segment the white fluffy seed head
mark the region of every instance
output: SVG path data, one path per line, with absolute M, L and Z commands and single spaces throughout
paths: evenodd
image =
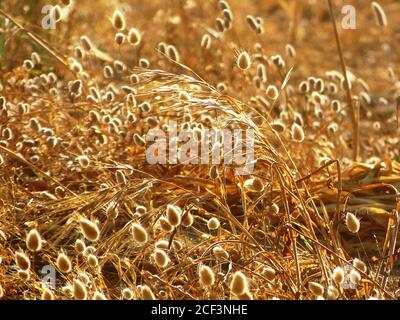
M 275 203 L 273 203 L 270 208 L 271 208 L 272 215 L 273 214 L 278 214 L 280 209 L 279 210 L 279 206 Z
M 309 282 L 308 287 L 310 291 L 314 296 L 318 297 L 322 297 L 324 293 L 324 287 L 320 284 L 316 282 Z
M 141 215 L 143 215 L 147 213 L 147 208 L 145 206 L 139 205 L 136 208 L 136 212 L 140 214 Z
M 237 59 L 237 65 L 240 69 L 244 71 L 249 69 L 251 66 L 251 60 L 249 54 L 245 51 L 244 51 L 240 53 Z
M 378 25 L 381 27 L 387 27 L 388 21 L 387 23 L 387 18 L 385 12 L 379 3 L 378 3 L 374 1 L 374 2 L 371 3 L 371 7 L 374 13 L 377 25 Z
M 299 143 L 303 142 L 305 137 L 304 132 L 301 126 L 296 123 L 294 123 L 292 127 L 291 136 L 292 136 L 292 140 Z
M 181 218 L 182 212 L 180 208 L 174 205 L 170 205 L 170 203 L 167 207 L 166 212 L 166 216 L 168 221 L 171 226 L 176 227 L 181 223 Z
M 42 247 L 42 240 L 40 235 L 36 229 L 31 229 L 33 230 L 30 230 L 27 236 L 26 241 L 27 248 L 31 251 L 34 252 L 40 251 Z
M 99 239 L 100 233 L 97 224 L 85 218 L 80 219 L 80 223 L 81 231 L 85 238 L 90 241 L 95 242 Z
M 114 28 L 118 30 L 122 30 L 125 29 L 125 25 L 126 25 L 124 17 L 120 10 L 116 10 L 113 15 L 112 18 L 112 23 Z
M 168 255 L 167 255 L 165 251 L 160 249 L 156 249 L 154 253 L 154 258 L 156 263 L 158 267 L 163 268 L 167 266 L 169 261 Z
M 214 273 L 210 267 L 203 265 L 201 265 L 199 269 L 199 278 L 200 284 L 204 287 L 212 286 L 214 284 L 215 280 L 215 278 Z
M 87 36 L 82 36 L 80 39 L 82 47 L 86 52 L 91 50 L 93 47 L 93 46 L 89 37 Z
M 329 287 L 328 285 L 327 291 L 327 295 L 326 295 L 328 300 L 336 300 L 339 296 L 339 292 L 337 288 L 331 285 Z
M 228 260 L 229 258 L 229 253 L 224 249 L 220 246 L 215 246 L 212 251 L 214 255 L 217 259 L 217 260 L 224 261 Z
M 78 158 L 77 159 L 79 164 L 81 168 L 87 168 L 89 166 L 90 162 L 89 158 L 87 156 L 81 155 L 83 156 L 78 156 Z
M 262 180 L 257 177 L 253 178 L 252 178 L 245 181 L 244 186 L 247 190 L 248 189 L 253 192 L 262 192 L 264 189 L 264 185 L 262 181 Z
M 172 231 L 173 228 L 169 222 L 167 218 L 163 217 L 162 216 L 159 220 L 159 222 L 160 226 L 163 231 L 168 232 Z
M 210 167 L 209 174 L 210 178 L 214 180 L 218 178 L 219 174 L 218 167 L 217 165 L 214 165 Z
M 87 300 L 87 289 L 84 283 L 77 279 L 76 278 L 73 282 L 73 296 L 75 300 Z
M 146 243 L 148 240 L 148 236 L 147 232 L 140 224 L 134 223 L 132 226 L 132 234 L 134 239 L 137 243 L 142 244 Z
M 359 272 L 354 269 L 352 269 L 349 274 L 349 278 L 351 283 L 357 285 L 361 280 L 361 276 Z
M 122 291 L 122 295 L 123 299 L 128 300 L 132 300 L 134 297 L 133 291 L 132 290 L 128 288 L 124 288 Z
M 353 266 L 358 269 L 362 271 L 362 272 L 366 272 L 367 271 L 367 267 L 365 263 L 359 259 L 357 258 L 356 257 L 353 261 Z
M 20 269 L 24 271 L 29 270 L 31 265 L 29 257 L 24 253 L 22 252 L 17 252 L 15 255 L 15 260 L 17 265 Z
M 60 253 L 57 258 L 56 263 L 58 269 L 63 273 L 67 273 L 71 272 L 72 268 L 72 265 L 70 260 L 68 256 L 63 253 Z
M 114 39 L 117 45 L 121 45 L 123 44 L 125 40 L 125 36 L 124 34 L 119 32 L 119 33 L 116 34 Z
M 166 249 L 164 250 L 168 249 L 169 243 L 167 240 L 160 240 L 155 243 L 155 248 L 160 249 Z
M 29 270 L 18 270 L 18 275 L 20 279 L 26 281 L 30 280 L 30 274 Z
M 286 55 L 291 58 L 292 58 L 292 59 L 296 57 L 296 51 L 293 45 L 289 44 L 287 44 L 285 48 Z
M 146 285 L 144 285 L 140 287 L 141 295 L 142 300 L 155 300 L 156 298 L 154 294 L 151 289 Z
M 45 288 L 43 292 L 42 291 L 41 300 L 54 300 L 54 295 L 52 291 L 50 289 L 46 288 Z
M 97 257 L 93 254 L 89 254 L 87 257 L 87 260 L 90 267 L 94 268 L 98 266 L 98 261 Z
M 193 224 L 194 220 L 193 216 L 192 214 L 188 212 L 187 214 L 182 217 L 182 225 L 186 226 L 184 227 L 189 227 Z
M 220 223 L 218 219 L 215 217 L 211 218 L 210 218 L 207 223 L 207 226 L 209 230 L 215 230 L 219 228 L 220 227 Z
M 248 281 L 246 277 L 241 271 L 238 271 L 234 273 L 230 284 L 230 289 L 232 293 L 238 296 L 242 295 L 246 292 L 248 291 Z
M 347 227 L 349 231 L 353 233 L 357 233 L 359 231 L 360 227 L 360 222 L 357 217 L 353 214 L 349 212 L 346 215 L 346 220 L 345 222 Z
M 271 100 L 276 100 L 279 96 L 279 91 L 276 86 L 272 85 L 269 85 L 267 88 L 266 93 L 267 97 Z
M 24 69 L 27 71 L 29 71 L 33 69 L 34 67 L 34 65 L 32 61 L 30 60 L 25 60 L 23 64 Z
M 253 300 L 253 298 L 252 294 L 248 291 L 245 292 L 241 295 L 239 297 L 240 300 Z
M 276 271 L 272 268 L 268 266 L 266 267 L 264 267 L 262 271 L 262 275 L 270 281 L 272 281 L 274 280 L 276 275 Z
M 135 28 L 131 28 L 129 31 L 128 35 L 128 39 L 129 43 L 136 46 L 140 44 L 141 40 L 141 35 L 139 31 Z
M 118 184 L 126 185 L 127 184 L 127 180 L 125 175 L 123 171 L 121 170 L 117 170 L 115 174 L 116 179 Z
M 97 291 L 96 291 L 93 296 L 93 300 L 107 300 L 106 296 L 101 292 Z
M 82 240 L 78 239 L 77 239 L 74 246 L 75 250 L 79 253 L 83 253 L 85 251 L 86 247 L 85 243 Z
M 340 284 L 342 284 L 345 278 L 345 273 L 342 267 L 336 267 L 333 271 L 332 275 L 332 279 L 333 279 L 335 283 Z
M 209 50 L 211 46 L 212 40 L 210 35 L 206 34 L 202 37 L 201 43 L 201 47 L 206 50 Z

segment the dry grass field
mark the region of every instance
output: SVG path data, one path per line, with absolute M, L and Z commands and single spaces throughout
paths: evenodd
M 138 299 L 256 299 L 307 300 L 400 299 L 398 253 L 400 169 L 399 137 L 400 95 L 400 3 L 395 0 L 300 0 L 95 0 L 0 0 L 0 299 Z M 148 133 L 155 128 L 170 134 L 174 122 L 194 136 L 193 141 L 206 140 L 203 131 L 249 130 L 253 131 L 253 170 L 247 175 L 238 175 L 235 163 L 183 163 L 170 156 L 165 163 L 152 164 L 148 160 Z M 220 143 L 211 150 L 222 151 L 221 159 L 229 157 Z

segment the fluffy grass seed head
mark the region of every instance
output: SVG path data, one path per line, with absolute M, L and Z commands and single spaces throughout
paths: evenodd
M 18 270 L 18 276 L 21 280 L 26 281 L 30 280 L 30 271 L 28 270 Z
M 178 206 L 169 204 L 167 206 L 166 212 L 166 216 L 168 221 L 171 226 L 176 227 L 181 223 L 181 219 L 182 213 L 181 209 Z
M 164 268 L 168 265 L 169 261 L 168 255 L 167 255 L 165 251 L 160 249 L 156 249 L 154 253 L 154 258 L 155 262 L 159 268 Z
M 124 30 L 126 25 L 125 19 L 123 15 L 120 10 L 115 10 L 113 15 L 112 18 L 112 23 L 114 28 L 118 30 Z
M 345 273 L 342 267 L 339 266 L 335 268 L 332 273 L 332 279 L 333 279 L 335 283 L 339 284 L 339 285 L 343 283 L 345 278 Z
M 276 100 L 279 96 L 279 91 L 275 85 L 269 85 L 266 90 L 266 94 L 269 99 L 272 100 Z
M 199 269 L 199 278 L 200 284 L 204 287 L 208 287 L 213 285 L 215 281 L 215 277 L 214 273 L 210 267 L 203 265 L 201 265 Z
M 383 27 L 387 27 L 388 24 L 387 19 L 385 12 L 381 6 L 378 2 L 373 1 L 371 4 L 371 7 L 374 13 L 376 22 L 378 26 Z
M 276 273 L 275 269 L 271 268 L 273 267 L 266 266 L 268 267 L 264 267 L 262 271 L 262 275 L 270 281 L 273 281 L 275 279 Z
M 77 159 L 80 166 L 80 167 L 84 169 L 89 167 L 90 163 L 90 161 L 88 157 L 84 155 L 80 156 L 79 155 Z
M 17 265 L 20 269 L 24 271 L 29 270 L 31 265 L 29 257 L 23 252 L 16 252 L 15 255 L 15 260 Z
M 359 231 L 360 227 L 360 222 L 358 218 L 352 213 L 348 212 L 346 215 L 346 217 L 345 222 L 348 229 L 351 233 L 356 233 Z
M 87 257 L 87 261 L 89 266 L 93 268 L 96 268 L 98 265 L 98 261 L 97 257 L 93 254 L 89 254 Z
M 356 257 L 353 261 L 353 266 L 358 269 L 362 271 L 362 272 L 366 272 L 367 271 L 367 267 L 365 263 L 359 259 L 357 258 Z
M 189 211 L 187 214 L 182 217 L 182 225 L 186 227 L 190 227 L 193 223 L 194 222 L 194 218 L 192 214 Z
M 211 36 L 208 34 L 204 34 L 206 35 L 203 35 L 201 42 L 201 47 L 206 50 L 209 50 L 211 48 L 212 40 Z
M 124 288 L 122 291 L 122 296 L 124 300 L 131 300 L 135 297 L 134 296 L 133 290 L 132 290 L 128 288 Z
M 87 300 L 87 290 L 86 286 L 83 282 L 78 279 L 74 279 L 73 284 L 73 296 L 75 300 Z
M 155 243 L 155 248 L 160 249 L 162 249 L 167 250 L 169 246 L 169 241 L 165 240 L 160 240 Z
M 156 298 L 153 292 L 150 287 L 146 285 L 142 285 L 140 288 L 140 291 L 142 300 L 155 300 Z
M 224 249 L 220 246 L 215 246 L 212 251 L 214 256 L 220 261 L 224 261 L 229 260 L 229 253 Z
M 85 218 L 81 218 L 80 221 L 81 232 L 87 240 L 94 242 L 98 241 L 98 240 L 100 236 L 100 232 L 98 227 L 97 224 Z
M 82 36 L 80 39 L 81 45 L 83 49 L 87 52 L 91 51 L 93 47 L 92 43 L 89 37 L 87 36 Z
M 271 213 L 275 215 L 279 213 L 280 208 L 279 207 L 276 203 L 274 203 L 270 206 L 271 212 Z
M 251 59 L 249 54 L 245 51 L 244 51 L 240 53 L 237 59 L 237 64 L 238 68 L 244 71 L 249 69 L 251 66 Z
M 26 244 L 28 249 L 33 252 L 37 252 L 41 250 L 42 246 L 42 241 L 41 237 L 39 233 L 36 229 L 33 229 L 29 231 L 29 232 L 26 239 Z
M 248 291 L 248 281 L 246 277 L 241 271 L 238 271 L 234 273 L 230 284 L 230 288 L 231 292 L 237 296 L 241 296 L 242 295 L 246 292 Z
M 146 229 L 141 226 L 140 224 L 134 223 L 132 226 L 132 234 L 134 239 L 137 243 L 142 244 L 146 243 L 148 240 L 148 235 Z
M 359 284 L 361 280 L 361 276 L 359 272 L 357 270 L 353 269 L 352 269 L 349 274 L 349 278 L 351 283 L 355 285 L 358 285 Z
M 216 230 L 220 227 L 220 223 L 218 219 L 215 217 L 213 217 L 209 219 L 207 223 L 207 226 L 209 230 Z
M 318 297 L 322 297 L 324 293 L 324 287 L 320 284 L 316 282 L 309 282 L 308 287 L 310 291 L 314 296 Z
M 57 268 L 63 273 L 68 273 L 72 271 L 72 264 L 69 258 L 66 254 L 62 253 L 59 253 L 59 254 L 56 261 Z
M 162 230 L 166 232 L 171 232 L 173 228 L 169 222 L 167 218 L 163 217 L 160 217 L 159 222 L 159 224 Z
M 298 143 L 299 143 L 303 142 L 305 137 L 304 132 L 301 126 L 296 123 L 295 122 L 292 126 L 291 134 L 292 140 Z
M 329 287 L 328 285 L 327 292 L 326 296 L 328 300 L 336 300 L 339 296 L 339 290 L 335 287 L 331 285 Z
M 108 300 L 106 296 L 104 295 L 105 294 L 99 291 L 96 291 L 93 296 L 93 299 L 91 300 Z
M 216 165 L 212 165 L 214 166 L 211 166 L 209 170 L 209 174 L 210 178 L 214 180 L 218 178 L 219 176 L 218 166 Z
M 139 45 L 141 41 L 141 35 L 139 31 L 135 28 L 131 28 L 129 31 L 128 35 L 128 39 L 129 43 L 135 46 Z
M 54 300 L 54 295 L 52 291 L 50 289 L 46 288 L 45 288 L 42 293 L 41 298 L 41 300 Z
M 81 254 L 85 251 L 86 247 L 85 243 L 80 239 L 77 239 L 75 242 L 74 247 L 76 251 L 76 252 Z

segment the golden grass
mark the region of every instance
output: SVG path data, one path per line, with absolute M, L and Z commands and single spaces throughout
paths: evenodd
M 397 120 L 399 85 L 397 73 L 399 4 L 387 0 L 367 7 L 362 0 L 353 2 L 357 9 L 357 30 L 343 30 L 340 26 L 340 1 L 150 1 L 122 1 L 118 8 L 115 1 L 71 1 L 71 5 L 60 4 L 60 19 L 54 32 L 40 28 L 42 0 L 22 8 L 11 0 L 0 7 L 0 90 L 0 295 L 5 299 L 392 299 L 398 299 L 397 243 L 399 220 L 397 207 L 400 184 L 399 144 Z M 253 128 L 255 135 L 255 170 L 250 176 L 238 176 L 231 165 L 149 164 L 146 160 L 145 134 L 154 126 L 166 130 L 171 120 L 189 128 L 201 139 L 201 128 Z M 42 283 L 41 269 L 48 264 L 56 269 L 56 288 L 47 289 Z

